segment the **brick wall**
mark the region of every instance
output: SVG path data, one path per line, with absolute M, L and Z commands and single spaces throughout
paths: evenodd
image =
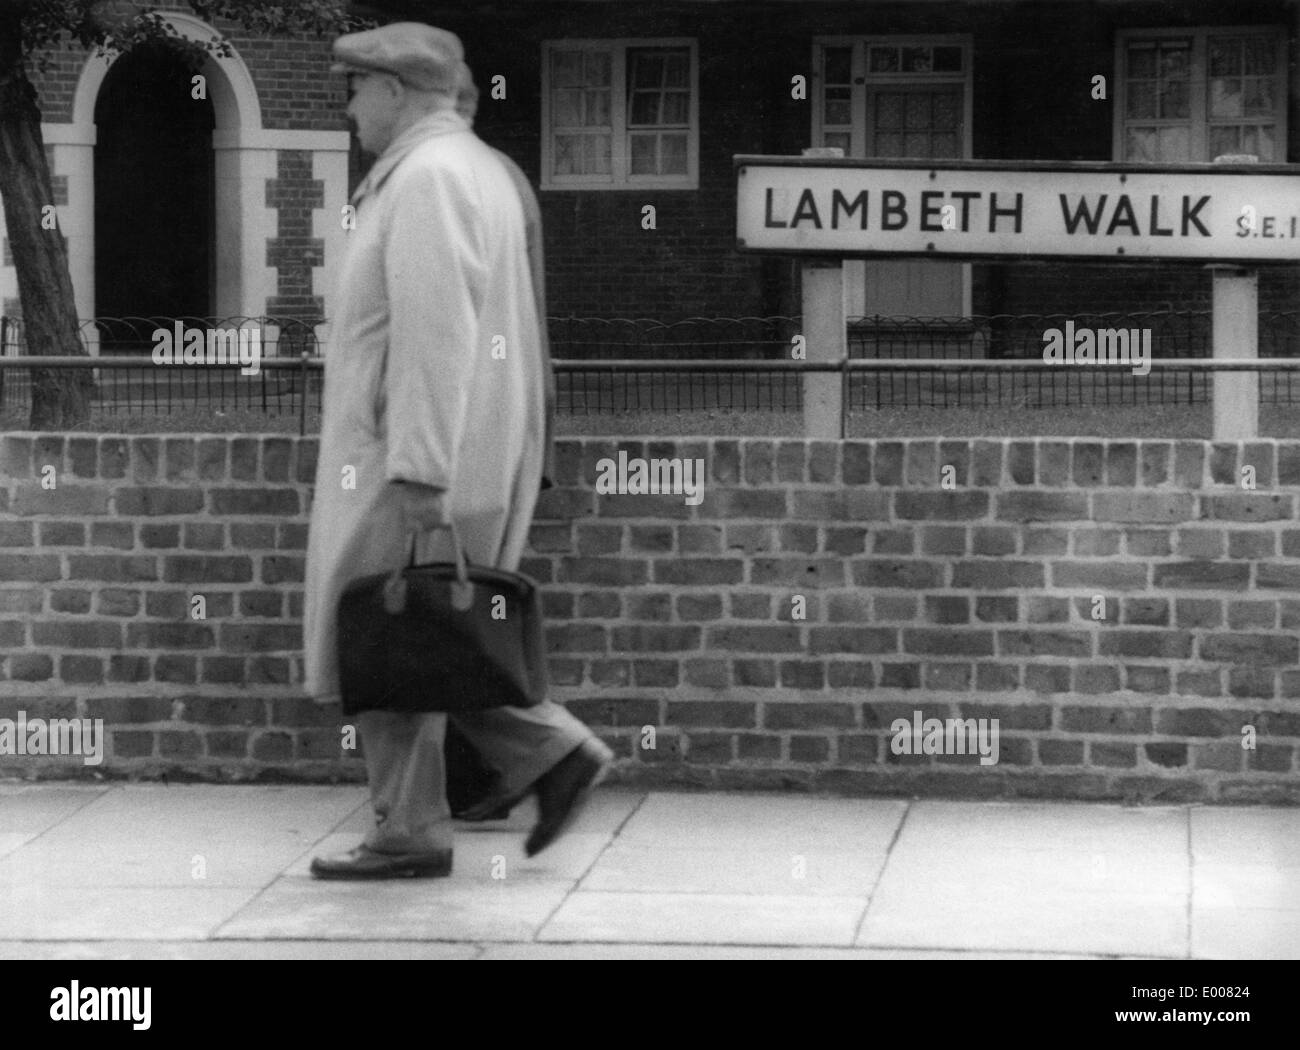
M 330 74 L 330 40 L 301 33 L 270 37 L 253 35 L 231 20 L 217 18 L 211 23 L 232 45 L 245 62 L 254 81 L 262 111 L 263 126 L 269 129 L 345 130 L 343 111 L 346 101 L 343 79 Z M 28 72 L 37 91 L 43 120 L 56 123 L 70 123 L 76 84 L 91 52 L 67 40 L 63 46 L 45 53 L 46 67 L 43 71 L 32 66 Z M 161 12 L 178 12 L 193 16 L 193 10 L 185 0 L 155 0 L 148 6 Z
M 561 442 L 559 487 L 542 497 L 524 570 L 544 583 L 553 692 L 614 745 L 625 781 L 838 791 L 1160 800 L 1300 801 L 1295 749 L 1300 739 L 1300 523 L 1300 441 L 1247 443 L 1026 440 L 809 442 L 800 440 L 584 441 Z M 338 721 L 300 695 L 301 584 L 316 439 L 213 436 L 126 437 L 14 435 L 0 444 L 0 717 L 103 717 L 111 740 L 100 774 L 359 779 L 362 763 L 341 749 Z M 703 503 L 692 508 L 679 496 L 597 495 L 597 462 L 624 449 L 630 456 L 704 458 L 708 476 Z M 1000 763 L 982 767 L 974 756 L 897 756 L 889 748 L 892 720 L 931 717 L 999 718 Z M 0 757 L 0 775 L 46 776 L 88 773 L 78 760 Z M 190 618 L 195 595 L 206 598 L 206 619 Z M 1254 726 L 1257 747 L 1242 749 L 1243 726 Z M 45 466 L 55 467 L 56 489 L 41 488 Z M 1255 490 L 1242 487 L 1243 466 L 1254 467 Z M 795 595 L 806 599 L 806 620 L 793 615 Z

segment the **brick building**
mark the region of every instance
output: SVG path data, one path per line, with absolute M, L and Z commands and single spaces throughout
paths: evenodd
M 714 0 L 446 3 L 435 0 L 374 0 L 356 9 L 383 18 L 420 18 L 460 33 L 482 92 L 477 128 L 486 139 L 511 154 L 538 184 L 545 222 L 551 314 L 607 317 L 751 316 L 798 312 L 797 265 L 736 252 L 734 154 L 796 154 L 809 145 L 838 145 L 850 156 L 1206 162 L 1223 153 L 1253 153 L 1265 161 L 1300 161 L 1300 0 L 1245 0 L 1239 3 L 896 0 L 890 3 Z M 70 49 L 38 80 L 81 316 L 145 313 L 329 315 L 328 296 L 344 233 L 338 218 L 351 178 L 342 81 L 328 74 L 328 40 L 263 39 L 220 25 L 234 46 L 234 58 L 208 62 L 209 102 L 176 104 L 177 84 L 140 57 L 114 81 L 116 65 Z M 848 264 L 849 314 L 940 316 L 1205 308 L 1210 279 L 1200 267 L 1115 268 L 1102 265 L 872 261 Z M 1300 282 L 1294 267 L 1261 271 L 1261 308 L 1294 309 Z M 211 201 L 211 209 L 189 208 L 190 237 L 176 238 L 165 209 L 144 223 L 129 220 L 134 206 L 189 200 Z M 213 32 L 171 0 L 173 25 L 195 38 Z M 172 274 L 174 309 L 146 286 L 155 269 Z M 12 313 L 17 282 L 9 265 L 0 272 L 0 296 Z M 150 156 L 148 177 L 132 176 L 129 157 Z M 148 123 L 131 119 L 133 97 L 140 113 L 172 114 Z M 656 229 L 642 229 L 644 206 L 656 209 Z M 805 76 L 806 98 L 791 86 Z

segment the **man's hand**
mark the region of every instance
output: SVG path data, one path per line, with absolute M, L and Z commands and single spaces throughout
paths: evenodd
M 391 487 L 395 490 L 401 511 L 403 527 L 406 531 L 425 531 L 447 523 L 444 505 L 444 489 L 411 482 L 391 482 Z

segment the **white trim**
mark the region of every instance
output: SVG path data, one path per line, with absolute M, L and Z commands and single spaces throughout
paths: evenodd
M 202 71 L 207 78 L 218 129 L 237 128 L 262 129 L 261 108 L 255 84 L 245 62 L 231 45 L 232 55 L 229 59 L 207 56 Z M 113 63 L 122 56 L 112 53 L 105 56 L 90 55 L 84 64 L 74 95 L 72 125 L 89 128 L 94 127 L 94 107 L 104 80 Z M 188 39 L 205 43 L 221 37 L 216 30 L 195 16 L 176 12 L 158 12 L 159 17 Z
M 541 173 L 539 189 L 551 191 L 622 191 L 650 189 L 690 191 L 699 189 L 700 117 L 698 41 L 693 37 L 624 37 L 603 39 L 581 38 L 562 38 L 542 41 L 541 76 Z M 629 47 L 686 47 L 689 53 L 690 102 L 686 176 L 633 176 L 628 173 L 626 110 L 626 52 Z M 608 51 L 611 58 L 611 176 L 567 176 L 556 179 L 552 174 L 553 150 L 550 114 L 550 57 L 552 50 L 585 49 Z
M 213 150 L 248 149 L 287 150 L 303 150 L 315 152 L 350 152 L 350 134 L 346 131 L 332 131 L 277 129 L 234 129 L 215 129 L 212 136 Z
M 41 127 L 43 143 L 47 145 L 75 145 L 93 146 L 97 144 L 97 128 L 93 123 L 87 127 L 75 124 L 42 122 Z
M 275 148 L 313 148 L 346 149 L 347 132 L 263 131 L 260 103 L 254 81 L 242 57 L 235 50 L 229 59 L 208 56 L 203 66 L 215 118 L 213 138 L 216 203 L 213 310 L 220 315 L 258 315 L 265 312 L 267 296 L 276 295 L 276 270 L 266 265 L 266 232 L 274 229 L 274 211 L 265 206 L 265 180 L 276 175 Z M 56 146 L 56 173 L 68 177 L 68 203 L 59 216 L 67 231 L 85 230 L 74 249 L 70 235 L 70 261 L 79 314 L 88 318 L 96 315 L 94 276 L 95 245 L 93 148 L 97 140 L 95 106 L 107 75 L 120 54 L 89 55 L 83 65 L 73 97 L 72 120 L 68 123 L 42 125 L 45 141 Z M 193 15 L 162 11 L 159 16 L 188 39 L 206 43 L 221 36 L 215 29 Z M 297 141 L 310 141 L 311 147 L 293 145 Z

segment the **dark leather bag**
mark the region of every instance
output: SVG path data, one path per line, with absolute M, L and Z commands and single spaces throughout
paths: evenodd
M 413 535 L 410 565 L 393 573 L 369 575 L 351 582 L 342 593 L 337 613 L 343 713 L 350 714 L 368 710 L 412 712 L 465 712 L 504 706 L 529 707 L 545 701 L 547 682 L 538 584 L 520 573 L 468 564 L 453 525 L 451 529 L 456 562 L 416 565 Z

